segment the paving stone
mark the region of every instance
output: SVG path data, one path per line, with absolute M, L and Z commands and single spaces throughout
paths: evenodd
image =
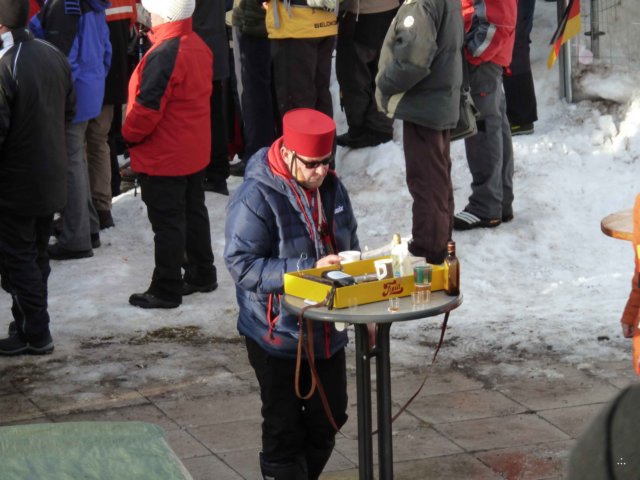
M 499 392 L 488 390 L 474 390 L 468 391 L 447 393 L 435 395 L 418 396 L 408 408 L 408 411 L 425 421 L 434 424 L 444 423 L 481 418 L 501 416 L 525 412 L 526 408 L 504 396 Z
M 169 418 L 159 409 L 154 404 L 143 404 L 97 411 L 84 412 L 53 416 L 54 422 L 89 421 L 141 421 L 155 424 L 161 426 L 165 431 L 169 431 L 179 429 L 179 426 Z
M 10 423 L 29 421 L 40 417 L 44 417 L 44 413 L 25 396 L 18 393 L 16 394 L 12 394 L 0 396 L 0 425 L 6 425 Z
M 324 472 L 340 471 L 355 468 L 357 463 L 353 462 L 343 455 L 338 451 L 334 449 L 330 458 L 327 464 L 324 469 Z
M 259 448 L 261 445 L 261 419 L 244 420 L 220 423 L 189 428 L 190 434 L 197 439 L 211 451 L 216 454 L 237 450 L 245 450 L 248 448 Z
M 482 383 L 466 376 L 460 372 L 450 370 L 446 371 L 433 369 L 428 371 L 426 382 L 419 395 L 419 397 L 438 394 L 481 389 L 483 388 Z M 392 375 L 392 397 L 394 401 L 401 402 L 405 401 L 413 395 L 421 384 L 427 371 L 426 369 L 419 373 L 404 371 L 400 374 L 396 374 Z
M 259 453 L 262 448 L 251 448 L 253 449 L 241 450 L 237 450 L 221 453 L 217 456 L 226 464 L 240 475 L 242 479 L 253 480 L 262 478 L 259 463 Z
M 503 478 L 523 480 L 538 480 L 554 478 L 562 478 L 566 468 L 568 457 L 574 442 L 569 440 L 560 442 L 524 447 L 502 449 L 479 453 L 476 457 L 491 468 Z
M 184 465 L 192 476 L 194 480 L 243 480 L 243 477 L 241 476 L 218 458 L 212 455 L 207 456 L 197 457 L 183 460 Z
M 0 382 L 0 396 L 19 393 L 19 392 L 11 382 L 4 381 L 6 382 Z
M 180 459 L 187 459 L 195 457 L 200 457 L 209 455 L 211 452 L 187 431 L 179 429 L 177 430 L 171 430 L 166 432 L 166 439 L 172 449 Z
M 437 425 L 436 429 L 467 451 L 471 451 L 502 448 L 513 446 L 530 445 L 540 443 L 568 440 L 569 436 L 536 415 L 528 414 L 524 415 L 515 415 L 489 418 Z
M 59 415 L 84 411 L 92 411 L 144 404 L 149 404 L 148 400 L 134 390 L 128 389 L 115 389 L 108 386 L 97 386 L 92 389 L 88 388 L 84 391 L 78 391 L 78 385 L 74 385 L 70 390 L 65 392 L 64 386 L 58 390 L 50 391 L 44 385 L 26 393 L 40 409 L 51 415 Z
M 414 459 L 419 459 L 458 453 L 462 453 L 462 449 L 438 432 L 420 420 L 405 413 L 392 423 L 393 462 Z M 358 443 L 354 434 L 352 439 L 342 438 L 338 435 L 336 449 L 354 464 L 358 464 Z M 378 437 L 373 437 L 374 450 L 377 451 Z M 374 461 L 377 465 L 377 454 L 375 454 Z
M 45 416 L 42 417 L 25 419 L 17 421 L 5 422 L 0 423 L 0 426 L 5 426 L 26 425 L 37 424 L 52 423 L 51 419 Z
M 537 412 L 540 417 L 544 418 L 564 432 L 573 438 L 578 438 L 586 429 L 595 418 L 600 411 L 607 405 L 601 402 L 600 404 L 585 405 L 581 406 L 558 409 L 546 410 Z
M 162 400 L 154 402 L 167 416 L 182 426 L 188 427 L 209 425 L 248 419 L 260 419 L 261 402 L 258 394 L 248 394 L 239 397 L 234 395 L 219 395 L 190 399 Z
M 497 480 L 503 478 L 476 459 L 467 454 L 460 454 L 407 462 L 394 462 L 394 480 L 449 479 L 454 480 Z M 321 480 L 358 480 L 357 468 L 338 472 L 326 472 L 321 476 Z M 377 479 L 377 469 L 375 470 Z
M 221 392 L 243 394 L 250 392 L 252 389 L 249 384 L 238 376 L 228 371 L 226 368 L 220 367 L 209 375 L 202 375 L 190 378 L 186 378 L 178 382 L 173 382 L 161 385 L 148 385 L 137 390 L 143 395 L 153 401 L 185 399 L 194 399 L 199 397 L 219 395 Z
M 619 393 L 619 389 L 604 381 L 588 377 L 585 373 L 578 373 L 577 375 L 560 378 L 544 378 L 532 379 L 501 385 L 498 389 L 507 396 L 525 405 L 535 411 L 572 406 L 576 406 L 610 401 L 613 397 Z

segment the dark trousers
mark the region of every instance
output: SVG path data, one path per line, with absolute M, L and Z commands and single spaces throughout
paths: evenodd
M 454 202 L 451 175 L 450 140 L 450 130 L 438 131 L 406 121 L 403 125 L 403 141 L 405 156 L 407 185 L 413 200 L 412 213 L 412 253 L 425 257 L 429 263 L 438 264 L 443 262 L 447 252 L 447 243 L 451 238 L 453 224 Z
M 213 264 L 214 260 L 211 245 L 209 217 L 203 190 L 204 170 L 190 175 L 171 177 L 140 175 L 141 193 L 154 234 L 155 266 L 149 292 L 161 298 L 173 301 L 180 301 L 183 281 L 181 267 L 185 266 L 185 280 L 194 284 L 205 284 L 211 281 L 215 272 Z
M 302 459 L 306 464 L 309 479 L 317 479 L 330 456 L 335 444 L 335 432 L 331 426 L 323 409 L 318 391 L 307 401 L 296 398 L 294 383 L 295 371 L 295 359 L 283 359 L 270 356 L 253 340 L 246 338 L 246 344 L 249 360 L 259 382 L 262 402 L 262 458 L 266 463 L 287 465 L 299 464 Z M 347 420 L 346 366 L 344 349 L 328 359 L 316 360 L 316 367 L 327 397 L 334 419 L 340 428 Z M 309 365 L 303 361 L 301 375 L 301 388 L 303 393 L 307 393 L 310 383 Z
M 48 292 L 47 283 L 50 271 L 47 247 L 52 230 L 53 215 L 39 216 L 22 216 L 4 212 L 0 212 L 0 275 L 2 288 L 12 295 L 12 312 L 19 334 L 30 340 L 38 340 L 49 335 L 49 316 L 47 308 L 47 300 Z
M 206 178 L 209 180 L 226 180 L 230 175 L 227 143 L 228 143 L 227 117 L 228 113 L 227 104 L 228 89 L 229 87 L 227 78 L 222 80 L 214 80 L 213 85 L 213 91 L 210 99 L 211 117 L 211 149 L 210 162 L 206 170 Z M 222 59 L 222 61 L 228 61 L 228 59 Z
M 333 111 L 332 100 L 329 88 L 330 84 L 332 54 L 335 42 L 335 36 L 318 38 L 304 39 L 283 39 L 271 40 L 271 54 L 273 62 L 273 70 L 276 95 L 280 118 L 288 111 L 295 108 L 313 108 L 333 118 Z
M 503 82 L 507 106 L 507 116 L 511 124 L 518 125 L 533 123 L 537 120 L 537 105 L 530 61 L 530 34 L 532 29 L 535 4 L 535 0 L 518 0 L 517 19 L 512 61 L 509 69 L 511 75 L 504 75 Z
M 340 97 L 341 105 L 345 112 L 350 133 L 356 135 L 366 130 L 388 134 L 393 134 L 393 120 L 378 110 L 375 98 L 375 80 L 378 70 L 378 62 L 383 41 L 389 26 L 395 15 L 397 8 L 386 12 L 357 15 L 348 11 L 340 21 L 336 52 L 336 73 L 340 86 Z
M 276 125 L 272 92 L 272 78 L 270 44 L 270 39 L 243 34 L 236 28 L 237 41 L 241 63 L 241 81 L 242 85 L 241 106 L 244 125 L 244 159 L 247 160 L 261 148 L 270 146 L 276 137 Z

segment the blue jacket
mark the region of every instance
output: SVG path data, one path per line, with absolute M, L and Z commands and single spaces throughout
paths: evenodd
M 236 284 L 236 295 L 239 307 L 238 331 L 261 345 L 270 355 L 286 358 L 295 358 L 298 338 L 297 318 L 279 307 L 279 295 L 283 293 L 283 277 L 285 272 L 312 268 L 318 258 L 317 248 L 312 239 L 306 218 L 312 218 L 309 207 L 304 214 L 294 193 L 294 187 L 300 197 L 305 197 L 302 189 L 292 180 L 290 185 L 281 177 L 274 174 L 268 164 L 267 155 L 268 149 L 264 148 L 256 153 L 248 163 L 244 181 L 232 197 L 227 208 L 224 257 L 226 265 Z M 329 172 L 320 188 L 322 203 L 338 251 L 360 249 L 356 232 L 357 225 L 346 189 L 333 172 Z M 314 346 L 316 358 L 328 358 L 347 344 L 347 332 L 337 332 L 332 323 L 314 322 Z M 270 332 L 269 317 L 273 325 Z M 268 313 L 269 302 L 272 308 Z
M 53 44 L 66 55 L 72 68 L 72 75 L 77 97 L 77 111 L 72 123 L 77 123 L 95 118 L 101 112 L 104 93 L 105 79 L 110 67 L 111 55 L 111 47 L 105 13 L 106 7 L 110 4 L 105 0 L 48 0 L 37 15 L 32 18 L 29 27 L 37 38 L 42 38 Z

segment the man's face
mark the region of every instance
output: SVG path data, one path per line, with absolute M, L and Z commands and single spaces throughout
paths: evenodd
M 320 187 L 324 180 L 329 169 L 329 165 L 331 158 L 331 154 L 321 157 L 308 157 L 300 155 L 293 151 L 289 150 L 283 146 L 281 153 L 293 176 L 300 185 L 309 190 L 314 190 Z

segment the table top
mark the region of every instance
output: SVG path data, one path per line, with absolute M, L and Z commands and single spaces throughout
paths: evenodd
M 325 307 L 313 308 L 305 311 L 305 317 L 314 320 L 333 322 L 342 322 L 355 324 L 374 323 L 390 323 L 401 321 L 413 320 L 437 315 L 448 312 L 458 307 L 462 302 L 463 298 L 462 294 L 455 296 L 448 296 L 442 291 L 431 292 L 430 301 L 424 305 L 414 306 L 411 302 L 411 296 L 399 298 L 399 310 L 395 312 L 389 312 L 387 300 L 353 307 L 329 310 Z M 282 306 L 291 313 L 298 314 L 303 307 L 307 306 L 304 299 L 290 295 L 285 295 L 282 300 Z
M 601 228 L 602 232 L 611 237 L 624 240 L 631 241 L 633 232 L 633 208 L 632 208 L 613 213 L 603 218 L 601 222 Z

